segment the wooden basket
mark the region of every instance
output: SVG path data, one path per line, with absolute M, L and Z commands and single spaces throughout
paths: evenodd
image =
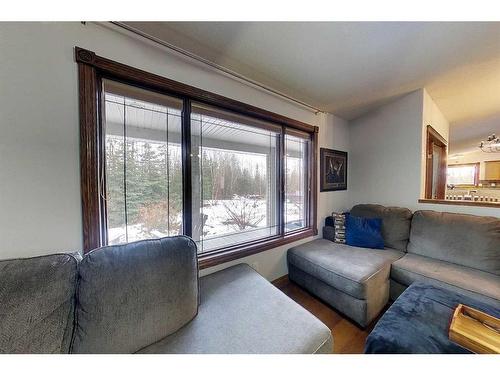
M 484 354 L 500 354 L 500 319 L 496 318 L 485 313 L 467 306 L 459 304 L 453 315 L 449 330 L 449 339 L 461 346 L 475 353 Z

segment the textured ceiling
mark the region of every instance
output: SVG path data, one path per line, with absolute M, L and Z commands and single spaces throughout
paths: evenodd
M 451 124 L 490 116 L 500 110 L 500 23 L 459 22 L 437 23 L 415 22 L 243 22 L 127 22 L 133 27 L 189 51 L 303 101 L 347 119 L 351 119 L 400 95 L 424 86 Z

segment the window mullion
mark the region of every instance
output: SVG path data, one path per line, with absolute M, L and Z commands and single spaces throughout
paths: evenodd
M 192 167 L 191 135 L 191 100 L 188 98 L 184 98 L 183 103 L 181 126 L 182 130 L 181 141 L 182 163 L 182 177 L 183 184 L 182 188 L 183 194 L 183 234 L 190 237 L 192 236 L 192 214 L 193 216 L 192 207 Z
M 279 175 L 278 179 L 279 185 L 278 191 L 279 213 L 279 233 L 282 237 L 285 235 L 285 206 L 286 208 L 285 199 L 286 196 L 285 191 L 286 162 L 285 147 L 285 132 L 286 128 L 283 124 L 281 130 L 278 154 L 279 168 Z

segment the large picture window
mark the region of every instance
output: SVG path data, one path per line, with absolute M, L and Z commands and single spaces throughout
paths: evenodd
M 177 99 L 107 80 L 103 81 L 104 103 L 103 112 L 105 140 L 105 172 L 107 244 L 114 244 L 130 242 L 138 240 L 182 234 L 182 174 L 181 151 L 181 119 L 182 101 Z
M 281 127 L 199 104 L 193 104 L 191 115 L 191 132 L 193 204 L 193 237 L 197 243 L 200 252 L 205 252 L 273 236 L 279 233 L 278 188 L 277 184 L 278 150 Z
M 201 268 L 261 251 L 316 234 L 316 158 L 317 128 L 297 121 L 96 56 L 92 52 L 76 48 L 76 57 L 79 65 L 83 234 L 85 252 L 100 246 L 182 234 L 190 236 L 197 243 Z

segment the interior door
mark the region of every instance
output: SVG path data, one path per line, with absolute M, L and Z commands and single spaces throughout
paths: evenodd
M 447 148 L 446 142 L 436 130 L 429 125 L 427 128 L 427 144 L 426 151 L 427 155 L 426 170 L 425 199 L 445 199 L 446 185 Z

